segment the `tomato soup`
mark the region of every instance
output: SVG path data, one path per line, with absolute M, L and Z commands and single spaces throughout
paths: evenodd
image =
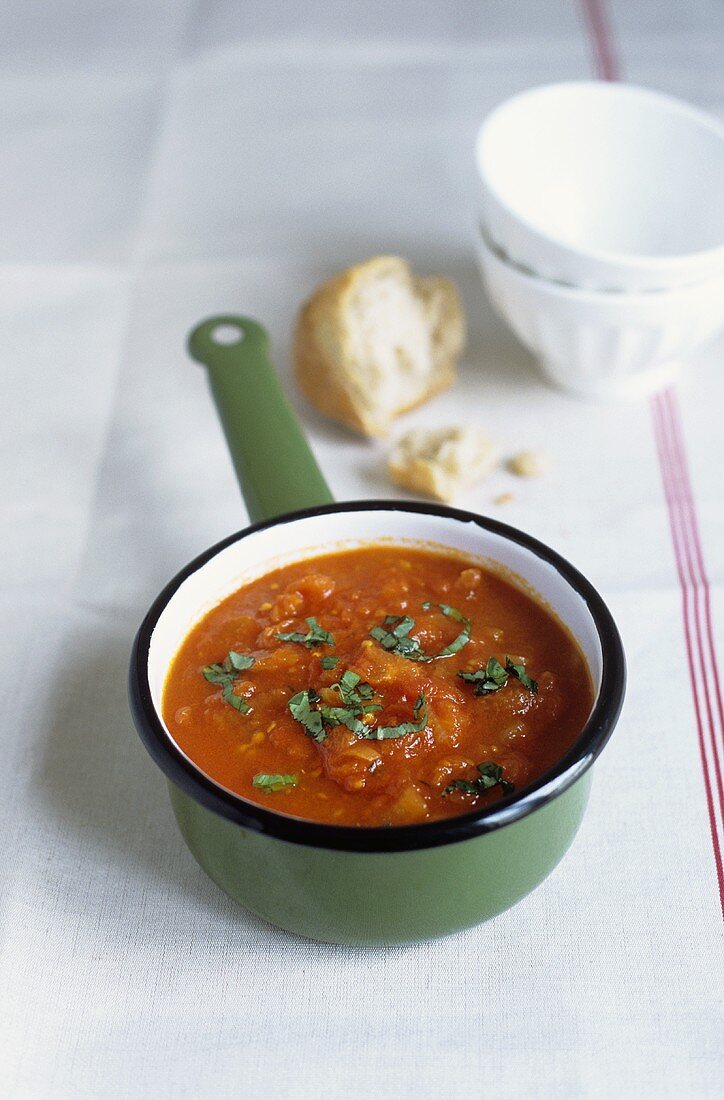
M 489 804 L 532 782 L 560 759 L 581 732 L 593 705 L 593 686 L 583 655 L 569 632 L 534 598 L 491 569 L 431 550 L 372 546 L 329 554 L 279 568 L 239 589 L 208 613 L 190 632 L 173 662 L 163 691 L 163 717 L 176 743 L 206 775 L 244 798 L 283 813 L 319 822 L 367 827 L 418 823 L 457 815 Z

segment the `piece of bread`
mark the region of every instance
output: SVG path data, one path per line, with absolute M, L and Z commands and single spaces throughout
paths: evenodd
M 388 459 L 388 471 L 392 479 L 403 488 L 432 496 L 443 501 L 448 501 L 492 472 L 497 463 L 498 455 L 497 448 L 485 434 L 472 427 L 450 427 L 432 430 L 414 429 L 402 436 L 393 447 Z
M 463 348 L 465 339 L 464 315 L 457 289 L 451 281 L 443 277 L 415 278 L 403 258 L 382 255 L 348 269 L 321 285 L 300 311 L 294 341 L 295 379 L 308 399 L 325 414 L 368 436 L 385 434 L 394 418 L 449 386 L 454 381 L 456 361 Z

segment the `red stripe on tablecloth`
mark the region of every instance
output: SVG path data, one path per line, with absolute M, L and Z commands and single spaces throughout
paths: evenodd
M 697 568 L 696 581 L 703 595 L 706 639 L 719 727 L 719 744 L 724 750 L 724 711 L 716 648 L 713 629 L 713 616 L 711 604 L 711 588 L 705 566 L 697 516 L 686 457 L 686 450 L 682 422 L 678 403 L 675 394 L 671 389 L 664 394 L 667 404 L 675 455 L 679 472 L 683 501 L 688 513 L 688 527 L 691 538 L 695 564 Z
M 672 389 L 660 395 L 665 424 L 668 434 L 672 466 L 675 477 L 674 500 L 681 512 L 681 525 L 684 535 L 689 584 L 695 595 L 694 611 L 699 639 L 701 664 L 707 673 L 708 713 L 714 742 L 718 750 L 724 747 L 721 698 L 716 648 L 713 635 L 710 584 L 704 562 L 698 523 L 687 463 L 682 425 L 678 404 Z M 724 808 L 724 790 L 720 782 L 721 803 Z
M 710 582 L 705 567 L 694 496 L 690 480 L 680 413 L 675 392 L 670 389 L 650 400 L 660 469 L 668 512 L 682 601 L 682 613 L 686 648 L 711 837 L 722 911 L 724 917 L 724 865 L 722 854 L 724 831 L 724 786 L 722 780 L 724 752 L 724 710 L 712 621 Z M 603 80 L 614 81 L 621 78 L 609 26 L 605 0 L 581 0 L 582 11 L 587 26 L 597 74 Z
M 582 0 L 582 9 L 594 55 L 597 76 L 602 80 L 613 81 L 619 79 L 618 67 L 612 45 L 612 41 L 609 31 L 606 7 L 603 0 Z
M 686 580 L 689 596 L 689 620 L 696 645 L 697 669 L 700 674 L 706 721 L 705 726 L 718 798 L 717 809 L 721 819 L 719 838 L 724 837 L 724 785 L 722 779 L 722 745 L 721 698 L 716 650 L 713 635 L 707 628 L 711 626 L 711 597 L 709 580 L 705 568 L 684 446 L 683 434 L 678 407 L 672 390 L 668 390 L 657 397 L 665 439 L 667 460 L 672 476 L 672 492 L 669 507 L 678 518 Z
M 690 530 L 688 526 L 688 507 L 681 492 L 681 468 L 677 464 L 667 407 L 672 394 L 667 391 L 652 398 L 651 405 L 655 435 L 682 599 L 682 613 L 688 666 L 689 670 L 712 845 L 722 913 L 724 917 L 724 864 L 717 809 L 715 781 L 718 777 L 719 812 L 724 814 L 724 802 L 722 798 L 721 773 L 714 730 L 707 672 L 697 604 L 697 586 L 692 582 L 690 548 Z M 713 765 L 710 769 L 709 755 Z

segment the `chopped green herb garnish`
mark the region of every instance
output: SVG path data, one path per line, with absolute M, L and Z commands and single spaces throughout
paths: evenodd
M 538 686 L 537 682 L 529 677 L 526 672 L 524 664 L 514 664 L 510 658 L 506 656 L 506 670 L 520 681 L 521 684 L 534 694 L 538 693 Z
M 261 788 L 269 792 L 275 792 L 291 786 L 296 786 L 298 782 L 297 775 L 277 774 L 267 774 L 259 773 L 253 777 L 252 783 L 254 787 Z
M 436 606 L 447 617 L 463 624 L 463 628 L 454 640 L 437 654 L 430 655 L 425 653 L 417 640 L 408 636 L 415 625 L 415 620 L 408 616 L 386 616 L 382 626 L 374 626 L 370 631 L 370 636 L 380 643 L 384 649 L 404 657 L 409 660 L 427 663 L 440 658 L 451 656 L 460 651 L 470 639 L 472 626 L 471 621 L 455 608 L 446 604 L 434 604 L 428 601 L 422 605 L 426 611 Z
M 208 682 L 215 684 L 223 684 L 227 682 L 231 676 L 233 680 L 233 674 L 226 668 L 224 664 L 214 664 L 206 666 L 201 670 L 204 677 Z
M 320 694 L 313 689 L 301 691 L 290 699 L 288 705 L 292 716 L 301 723 L 309 736 L 319 743 L 326 739 L 328 730 L 342 725 L 359 737 L 372 740 L 380 740 L 400 737 L 423 730 L 427 722 L 427 707 L 424 695 L 420 695 L 414 706 L 414 720 L 401 723 L 395 726 L 371 728 L 361 719 L 366 715 L 382 709 L 380 704 L 370 701 L 376 692 L 369 683 L 363 682 L 358 674 L 346 669 L 338 683 L 331 686 L 339 692 L 344 705 L 335 707 L 322 704 Z
M 435 605 L 430 602 L 426 602 L 422 605 L 425 610 L 428 610 L 435 606 L 447 617 L 464 625 L 463 629 L 452 642 L 435 655 L 435 659 L 441 658 L 453 655 L 458 652 L 470 641 L 472 625 L 471 620 L 466 617 L 457 609 L 447 604 L 441 604 Z
M 234 693 L 232 685 L 227 685 L 222 690 L 222 697 L 224 701 L 242 714 L 247 714 L 251 712 L 252 708 L 245 698 Z
M 251 668 L 255 661 L 254 657 L 241 654 L 231 650 L 224 662 L 202 667 L 202 674 L 208 682 L 221 686 L 224 701 L 242 714 L 249 714 L 252 709 L 248 702 L 241 696 L 236 695 L 233 689 L 236 673 Z
M 360 683 L 362 679 L 360 675 L 351 670 L 347 669 L 343 673 L 338 683 L 333 686 L 338 689 L 343 698 L 349 697 L 355 690 Z
M 358 736 L 366 736 L 368 727 L 360 720 L 364 715 L 381 709 L 380 704 L 371 702 L 375 692 L 370 684 L 362 681 L 361 677 L 351 670 L 346 670 L 340 678 L 339 682 L 331 685 L 331 689 L 338 691 L 344 705 L 340 707 L 321 706 L 320 708 L 325 724 L 331 728 L 337 725 L 343 725 Z
M 514 784 L 503 778 L 503 767 L 491 761 L 488 761 L 477 765 L 478 775 L 473 780 L 461 779 L 456 779 L 442 791 L 442 797 L 446 797 L 452 793 L 458 791 L 478 797 L 498 784 L 506 795 L 512 793 L 515 789 Z
M 380 727 L 370 729 L 366 728 L 362 735 L 367 739 L 376 740 L 390 739 L 405 736 L 412 733 L 420 732 L 426 727 L 428 715 L 425 697 L 422 693 L 418 698 L 413 709 L 414 721 L 407 721 L 394 726 Z
M 339 682 L 330 686 L 334 690 L 338 690 L 346 707 L 359 707 L 361 712 L 380 708 L 378 704 L 367 706 L 363 705 L 373 698 L 375 692 L 370 684 L 361 680 L 361 676 L 348 669 L 342 675 Z
M 462 779 L 456 779 L 442 791 L 442 797 L 446 797 L 450 794 L 456 791 L 460 791 L 467 794 L 477 795 L 479 793 L 475 782 Z
M 474 685 L 474 692 L 476 696 L 486 695 L 499 690 L 505 685 L 508 679 L 508 673 L 495 657 L 490 657 L 485 668 L 478 669 L 473 672 L 459 672 L 458 676 L 466 682 Z
M 360 708 L 354 707 L 334 707 L 322 705 L 319 709 L 324 725 L 328 728 L 332 729 L 338 726 L 344 726 L 357 736 L 365 736 L 368 728 L 357 715 Z
M 321 700 L 319 695 L 313 688 L 296 693 L 288 702 L 288 707 L 293 717 L 302 724 L 309 736 L 319 743 L 323 742 L 327 735 L 323 725 L 322 716 L 318 709 L 311 709 Z
M 334 668 L 337 664 L 339 662 L 340 658 L 332 656 L 323 656 L 320 661 L 321 667 L 326 670 L 330 670 Z
M 201 669 L 202 674 L 206 680 L 212 683 L 222 685 L 233 679 L 236 671 L 244 671 L 251 668 L 255 662 L 255 657 L 240 654 L 231 650 L 223 663 L 212 664 Z
M 283 633 L 279 633 L 275 634 L 275 638 L 284 642 L 289 642 L 298 643 L 310 648 L 322 645 L 336 645 L 333 636 L 327 631 L 320 626 L 315 617 L 312 616 L 305 619 L 310 629 L 306 635 L 299 632 Z
M 511 674 L 526 688 L 534 694 L 538 693 L 538 684 L 527 675 L 524 664 L 514 664 L 508 656 L 504 668 L 494 656 L 488 659 L 486 667 L 470 672 L 461 671 L 457 675 L 466 682 L 474 685 L 475 695 L 480 696 L 496 692 L 506 685 Z
M 233 668 L 238 671 L 244 671 L 250 669 L 255 662 L 255 658 L 252 656 L 241 654 L 231 650 L 228 655 L 227 659 Z
M 420 646 L 417 640 L 409 637 L 410 631 L 415 627 L 415 622 L 409 615 L 397 616 L 387 615 L 382 626 L 374 626 L 370 631 L 370 636 L 377 641 L 385 650 L 393 652 L 410 660 L 421 662 L 428 662 L 433 659 L 426 655 Z
M 381 709 L 380 704 L 370 702 L 375 693 L 371 685 L 362 681 L 359 675 L 348 669 L 342 675 L 339 682 L 331 685 L 331 690 L 338 690 L 343 706 L 329 706 L 321 703 L 321 696 L 313 689 L 297 693 L 289 702 L 288 706 L 294 718 L 301 722 L 308 734 L 320 743 L 327 738 L 327 730 L 342 725 L 358 736 L 368 736 L 368 727 L 360 720 L 365 714 Z

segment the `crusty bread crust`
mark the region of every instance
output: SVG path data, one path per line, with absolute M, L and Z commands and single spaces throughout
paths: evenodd
M 319 286 L 313 295 L 303 306 L 298 317 L 293 344 L 294 370 L 297 383 L 309 401 L 327 415 L 346 424 L 365 435 L 376 435 L 373 424 L 369 423 L 345 386 L 336 366 L 343 354 L 343 314 L 344 304 L 357 276 L 357 268 L 349 268 Z
M 439 278 L 414 279 L 405 260 L 392 256 L 380 256 L 345 270 L 321 285 L 301 310 L 296 325 L 293 347 L 294 371 L 297 383 L 309 401 L 328 416 L 367 436 L 385 435 L 393 418 L 415 407 L 452 384 L 455 377 L 455 364 L 465 341 L 464 316 L 456 287 L 450 280 Z M 361 282 L 391 273 L 409 283 L 411 292 L 421 299 L 430 330 L 433 367 L 424 393 L 418 392 L 410 402 L 392 410 L 376 408 L 366 399 L 350 373 L 351 356 L 348 347 L 346 312 Z

